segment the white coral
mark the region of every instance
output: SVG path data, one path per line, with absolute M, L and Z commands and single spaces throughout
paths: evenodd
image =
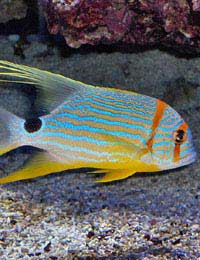
M 54 0 L 52 1 L 55 5 L 56 3 L 56 8 L 59 9 L 63 9 L 61 10 L 68 11 L 72 9 L 72 8 L 78 4 L 79 4 L 80 0 L 69 1 L 71 2 L 69 3 L 68 4 L 66 0 Z

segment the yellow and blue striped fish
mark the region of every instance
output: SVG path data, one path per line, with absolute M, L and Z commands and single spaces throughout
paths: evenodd
M 39 108 L 46 108 L 49 112 L 38 117 L 23 119 L 1 108 L 0 113 L 0 155 L 21 146 L 32 146 L 42 149 L 29 159 L 24 167 L 0 179 L 0 183 L 4 183 L 31 178 L 59 171 L 84 167 L 95 168 L 96 173 L 106 173 L 100 182 L 112 181 L 125 178 L 137 172 L 151 172 L 174 168 L 189 164 L 195 161 L 196 155 L 192 142 L 192 136 L 187 124 L 175 110 L 165 103 L 157 99 L 136 93 L 127 91 L 88 85 L 56 74 L 30 67 L 15 64 L 5 61 L 0 61 L 0 82 L 6 82 L 20 86 L 26 86 L 35 85 L 38 91 L 38 98 L 35 105 Z

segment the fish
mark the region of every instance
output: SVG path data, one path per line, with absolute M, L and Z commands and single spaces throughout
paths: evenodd
M 35 68 L 6 61 L 0 60 L 0 87 L 5 84 L 9 87 L 29 88 L 33 86 L 37 89 L 37 97 L 34 104 L 39 114 L 30 113 L 23 118 L 3 108 L 0 108 L 0 156 L 19 147 L 28 146 L 37 148 L 21 168 L 5 176 L 0 176 L 0 184 L 4 183 L 33 178 L 70 169 L 85 168 L 92 168 L 91 173 L 98 173 L 103 175 L 99 182 L 109 182 L 124 179 L 138 172 L 157 172 L 179 167 L 193 163 L 197 157 L 193 142 L 191 130 L 181 116 L 170 106 L 161 100 L 134 92 L 112 88 L 89 85 L 66 77 L 62 75 Z

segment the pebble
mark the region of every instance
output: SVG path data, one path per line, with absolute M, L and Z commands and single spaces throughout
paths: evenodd
M 30 42 L 38 42 L 39 36 L 36 34 L 31 34 L 27 36 L 27 40 Z
M 21 249 L 21 253 L 25 254 L 29 254 L 29 249 L 27 248 L 22 247 Z
M 8 36 L 8 40 L 12 42 L 17 42 L 20 38 L 21 37 L 17 34 L 12 34 Z
M 15 230 L 17 233 L 21 233 L 22 229 L 22 228 L 21 224 L 17 223 L 15 226 Z

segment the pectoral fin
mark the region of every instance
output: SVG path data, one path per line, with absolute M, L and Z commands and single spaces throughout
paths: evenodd
M 101 166 L 97 165 L 98 170 L 93 171 L 92 173 L 105 173 L 105 175 L 98 181 L 96 182 L 110 182 L 112 181 L 124 179 L 132 175 L 138 171 L 140 171 L 144 169 L 144 163 L 140 161 L 141 156 L 146 155 L 144 154 L 148 153 L 148 149 L 144 147 L 140 148 L 140 147 L 130 142 L 128 142 L 122 138 L 117 137 L 109 135 L 104 137 L 105 141 L 109 141 L 110 145 L 106 147 L 106 151 L 109 151 L 112 155 L 113 153 L 113 160 L 109 161 L 101 162 Z
M 0 184 L 11 182 L 18 181 L 18 180 L 35 178 L 36 177 L 46 175 L 51 173 L 56 172 L 62 171 L 68 169 L 68 165 L 58 162 L 47 153 L 43 152 L 38 152 L 29 159 L 27 161 L 23 167 L 7 176 L 0 179 Z
M 141 147 L 137 145 L 132 142 L 128 141 L 122 137 L 110 135 L 103 135 L 103 139 L 108 142 L 110 143 L 108 148 L 107 146 L 106 149 L 106 150 L 113 153 L 113 155 L 118 154 L 121 156 L 124 154 L 125 158 L 126 156 L 126 159 L 129 154 L 131 158 L 135 160 L 140 158 L 143 155 L 149 152 L 149 151 L 146 146 L 142 147 Z

